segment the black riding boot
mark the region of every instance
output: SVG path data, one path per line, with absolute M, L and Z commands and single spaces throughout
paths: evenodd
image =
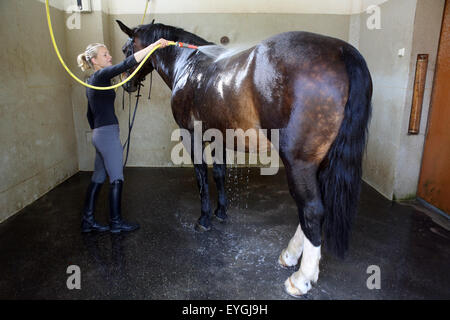
M 94 215 L 95 207 L 96 200 L 101 188 L 102 183 L 91 182 L 88 187 L 86 195 L 83 213 L 82 223 L 81 228 L 83 233 L 94 231 L 98 231 L 101 232 L 109 230 L 109 226 L 105 226 L 101 225 L 95 221 Z
M 123 181 L 121 180 L 116 180 L 110 184 L 109 200 L 110 208 L 110 218 L 111 222 L 110 226 L 110 230 L 112 233 L 127 232 L 133 231 L 139 228 L 139 224 L 130 224 L 122 220 L 121 211 L 121 200 Z

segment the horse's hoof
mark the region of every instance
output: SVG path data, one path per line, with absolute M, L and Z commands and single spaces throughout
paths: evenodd
M 211 230 L 211 226 L 207 227 L 206 227 L 202 225 L 198 222 L 197 222 L 194 228 L 196 230 L 194 231 L 201 232 L 206 232 Z
M 214 213 L 214 217 L 221 223 L 225 222 L 228 218 L 228 215 L 224 212 L 227 210 L 223 209 L 217 208 Z
M 284 260 L 282 254 L 283 256 L 284 249 L 281 255 L 280 253 L 280 255 L 278 259 L 278 263 L 281 268 L 285 269 L 289 269 L 291 267 L 289 266 L 288 266 Z
M 221 223 L 223 223 L 227 221 L 228 217 L 228 216 L 221 217 L 217 215 L 214 215 L 215 218 Z
M 289 277 L 285 282 L 284 284 L 285 292 L 292 297 L 293 297 L 297 299 L 301 298 L 303 294 L 302 293 L 302 292 L 293 285 Z
M 294 264 L 293 260 L 290 265 L 288 262 L 287 263 L 285 257 L 289 258 L 286 253 L 286 249 L 283 249 L 278 259 L 278 264 L 284 269 L 291 269 L 291 268 L 296 266 L 297 264 L 297 262 Z
M 303 295 L 307 293 L 311 287 L 311 285 L 309 281 L 308 282 L 304 284 L 304 292 L 295 286 L 292 282 L 290 276 L 285 282 L 284 284 L 285 290 L 286 293 L 293 297 L 299 299 L 300 297 L 301 299 Z

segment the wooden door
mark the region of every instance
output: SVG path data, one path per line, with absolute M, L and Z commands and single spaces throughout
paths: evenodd
M 428 126 L 425 141 L 424 150 L 418 188 L 418 196 L 435 207 L 450 215 L 450 5 L 450 1 L 447 0 L 445 6 L 438 52 L 433 89 L 431 100 L 431 107 L 428 119 Z

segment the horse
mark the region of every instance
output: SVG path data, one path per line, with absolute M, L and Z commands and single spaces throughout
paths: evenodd
M 368 125 L 371 116 L 372 80 L 366 62 L 357 49 L 342 40 L 309 32 L 293 31 L 275 35 L 246 50 L 218 59 L 205 54 L 200 50 L 192 50 L 172 46 L 155 51 L 127 89 L 133 91 L 147 74 L 155 70 L 171 90 L 171 106 L 174 119 L 179 127 L 192 131 L 195 120 L 202 121 L 203 129 L 216 128 L 224 132 L 228 128 L 245 130 L 250 128 L 279 129 L 278 154 L 284 165 L 290 194 L 297 205 L 299 221 L 296 232 L 278 258 L 278 263 L 283 267 L 297 266 L 301 256 L 300 268 L 284 282 L 285 292 L 297 298 L 307 293 L 318 279 L 323 230 L 324 245 L 336 256 L 343 258 L 348 250 L 352 222 L 356 214 L 360 191 L 362 170 L 362 159 L 368 135 Z M 154 22 L 129 29 L 123 22 L 117 21 L 121 29 L 129 38 L 121 50 L 127 56 L 161 38 L 192 44 L 198 47 L 215 44 L 180 28 Z M 209 230 L 211 226 L 211 212 L 208 181 L 208 168 L 204 162 L 193 164 L 201 198 L 201 215 L 197 223 L 197 229 Z M 225 185 L 226 163 L 214 163 L 212 171 L 218 191 L 218 203 L 214 216 L 223 222 L 227 219 Z

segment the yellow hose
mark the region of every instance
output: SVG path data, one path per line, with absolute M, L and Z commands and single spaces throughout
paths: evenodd
M 84 86 L 87 87 L 98 90 L 109 90 L 117 88 L 121 86 L 133 78 L 142 67 L 154 51 L 158 49 L 160 46 L 159 44 L 153 48 L 143 60 L 132 74 L 128 78 L 121 82 L 115 85 L 106 87 L 101 87 L 93 86 L 84 82 L 74 75 L 67 66 L 62 58 L 58 48 L 56 44 L 55 38 L 53 32 L 50 15 L 49 4 L 49 0 L 46 0 L 45 5 L 46 3 L 46 8 L 47 18 L 51 39 L 56 53 L 62 65 L 71 76 L 78 82 Z M 169 41 L 169 45 L 176 45 L 178 44 L 172 41 Z M 148 1 L 147 4 L 148 6 Z M 144 17 L 145 19 L 145 14 Z
M 147 13 L 148 5 L 150 1 L 151 0 L 146 0 L 146 5 L 143 18 L 142 17 L 141 25 L 143 25 L 146 14 Z

